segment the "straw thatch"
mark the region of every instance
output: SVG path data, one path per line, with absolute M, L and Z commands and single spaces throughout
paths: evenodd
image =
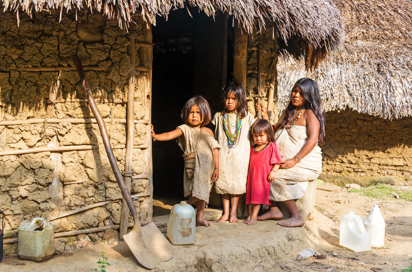
M 394 119 L 412 116 L 412 1 L 408 0 L 334 0 L 343 15 L 346 34 L 344 47 L 329 55 L 328 59 L 322 63 L 316 71 L 308 73 L 304 71 L 304 60 L 296 61 L 286 54 L 279 62 L 279 96 L 278 106 L 282 110 L 288 102 L 291 88 L 297 79 L 307 76 L 317 79 L 321 90 L 325 111 L 340 110 L 347 108 L 363 113 L 389 119 Z
M 133 15 L 138 14 L 149 23 L 155 24 L 156 15 L 167 17 L 172 10 L 179 8 L 195 7 L 209 16 L 214 16 L 218 11 L 230 15 L 241 24 L 248 33 L 252 33 L 255 27 L 261 29 L 265 27 L 266 22 L 273 22 L 276 27 L 278 37 L 282 40 L 281 45 L 295 56 L 305 55 L 307 60 L 307 66 L 317 66 L 320 60 L 324 58 L 327 52 L 341 44 L 344 33 L 341 15 L 334 3 L 330 0 L 206 0 L 123 0 L 119 1 L 111 0 L 94 1 L 90 0 L 28 0 L 24 1 L 18 0 L 0 0 L 0 6 L 3 5 L 3 10 L 15 11 L 19 22 L 19 12 L 25 12 L 30 16 L 37 12 L 55 9 L 60 11 L 60 18 L 63 12 L 74 12 L 77 19 L 77 12 L 83 9 L 101 13 L 112 19 L 117 18 L 121 29 L 127 29 L 132 21 Z

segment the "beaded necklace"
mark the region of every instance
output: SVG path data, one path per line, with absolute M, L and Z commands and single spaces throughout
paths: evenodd
M 303 107 L 295 119 L 291 124 L 286 126 L 286 130 L 287 129 L 289 130 L 300 117 L 305 108 L 306 107 Z
M 223 126 L 227 137 L 228 145 L 229 148 L 233 148 L 236 147 L 239 142 L 240 137 L 241 133 L 242 123 L 243 120 L 237 113 L 236 118 L 236 124 L 235 128 L 236 128 L 234 133 L 231 132 L 230 125 L 229 115 L 225 114 L 224 116 L 223 114 Z

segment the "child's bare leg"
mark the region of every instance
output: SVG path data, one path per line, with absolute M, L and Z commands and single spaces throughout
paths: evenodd
M 243 220 L 245 221 L 243 222 L 247 224 L 250 220 L 252 216 L 252 204 L 248 204 L 249 210 L 248 208 L 249 212 L 248 210 L 248 216 L 246 220 Z
M 229 222 L 232 223 L 238 223 L 239 221 L 237 217 L 237 208 L 239 200 L 239 195 L 231 195 L 231 206 Z
M 190 197 L 187 201 L 187 202 L 189 205 L 193 205 L 195 203 L 199 201 L 199 199 L 195 197 Z
M 230 195 L 228 194 L 224 194 L 222 195 L 223 207 L 223 214 L 221 218 L 217 221 L 218 223 L 226 221 L 230 220 L 229 219 L 230 201 Z
M 291 218 L 284 220 L 278 223 L 280 225 L 286 227 L 299 227 L 303 225 L 304 225 L 305 222 L 300 213 L 294 200 L 288 200 L 284 202 L 291 214 Z
M 283 218 L 283 214 L 278 207 L 275 201 L 271 201 L 271 206 L 270 210 L 261 216 L 258 217 L 257 220 L 266 220 L 270 219 L 279 220 Z
M 198 200 L 200 201 L 197 201 L 197 209 L 196 222 L 196 226 L 203 226 L 208 227 L 212 224 L 210 222 L 203 219 L 204 210 L 205 208 L 206 202 L 202 200 Z
M 260 204 L 254 204 L 253 203 L 252 208 L 253 209 L 251 217 L 248 223 L 246 224 L 250 225 L 253 225 L 257 223 L 257 216 L 261 206 Z

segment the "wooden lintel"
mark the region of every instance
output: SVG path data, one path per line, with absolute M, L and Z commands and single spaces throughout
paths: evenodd
M 60 119 L 52 118 L 50 119 L 30 119 L 24 120 L 6 121 L 2 121 L 0 122 L 0 126 L 19 125 L 27 124 L 46 123 L 67 123 L 84 124 L 97 123 L 96 119 L 92 118 L 74 118 Z M 126 119 L 114 119 L 106 118 L 104 119 L 105 123 L 126 123 Z M 149 124 L 149 120 L 134 120 L 135 125 L 136 123 Z
M 76 71 L 76 67 L 64 66 L 56 66 L 52 67 L 35 67 L 15 68 L 10 68 L 10 70 L 13 70 L 23 72 L 49 72 L 70 71 Z M 84 71 L 108 71 L 112 68 L 108 67 L 89 66 L 85 66 L 86 67 L 83 67 Z M 148 72 L 152 71 L 152 69 L 150 68 L 145 67 L 141 66 L 137 66 L 135 71 Z
M 136 42 L 136 46 L 145 47 L 150 47 L 154 46 L 154 43 L 150 43 L 140 42 Z

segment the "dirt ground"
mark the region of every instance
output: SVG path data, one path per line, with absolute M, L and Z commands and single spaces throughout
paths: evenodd
M 344 188 L 332 184 L 324 183 L 317 189 L 316 209 L 313 220 L 307 220 L 304 227 L 289 229 L 278 226 L 275 221 L 260 222 L 254 226 L 248 226 L 244 224 L 214 223 L 210 228 L 198 227 L 196 231 L 196 243 L 190 246 L 175 246 L 173 259 L 158 266 L 152 271 L 343 271 L 400 271 L 411 266 L 412 262 L 412 202 L 400 199 L 376 199 L 349 192 Z M 104 251 L 110 265 L 106 271 L 146 271 L 140 267 L 128 248 L 123 242 L 112 241 L 87 244 L 81 249 L 55 256 L 50 260 L 39 263 L 21 260 L 15 256 L 5 256 L 0 264 L 0 271 L 91 271 L 96 267 L 100 252 Z M 378 204 L 386 222 L 385 247 L 375 248 L 367 252 L 356 253 L 339 246 L 339 221 L 347 212 L 352 211 L 364 218 L 374 204 Z M 318 259 L 314 257 L 301 261 L 296 260 L 299 251 L 306 248 L 312 248 L 326 258 Z M 163 215 L 172 206 L 159 200 L 154 202 L 156 211 Z M 153 220 L 164 231 L 167 214 Z M 219 216 L 219 211 L 208 211 L 208 217 L 215 218 Z

